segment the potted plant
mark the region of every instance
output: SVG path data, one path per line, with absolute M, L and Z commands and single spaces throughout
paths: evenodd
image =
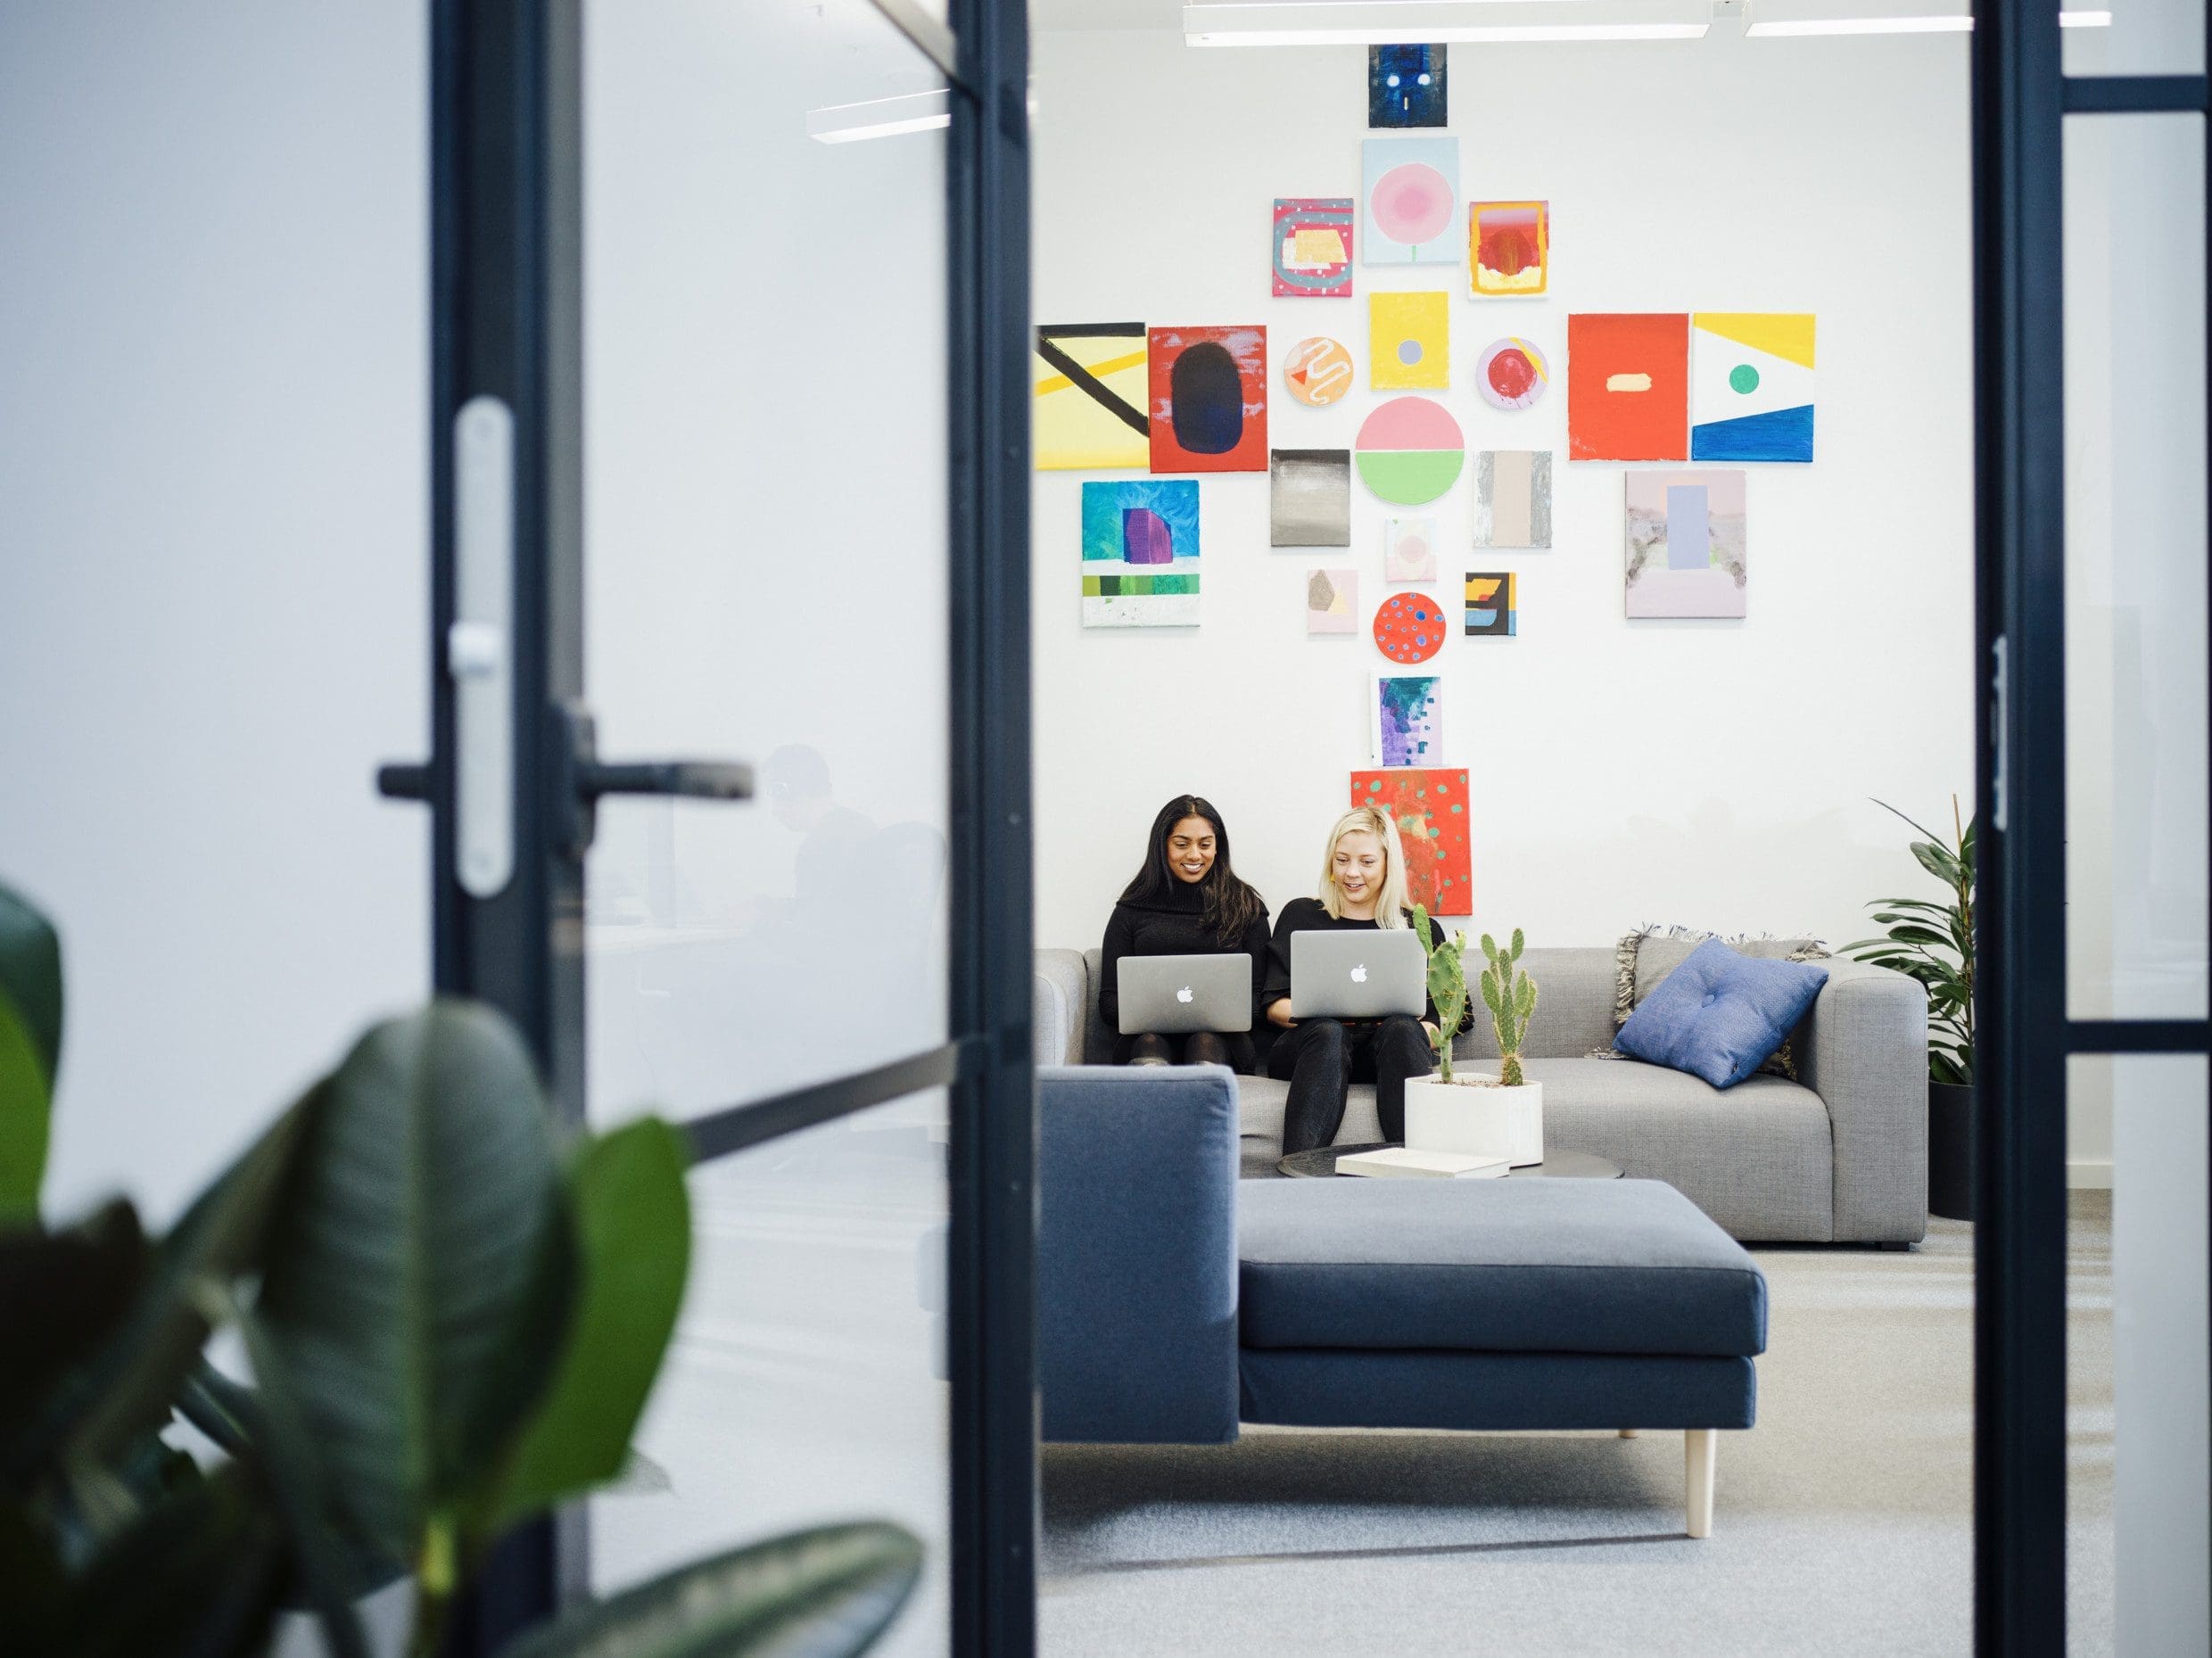
M 448 1000 L 375 1027 L 196 1200 L 165 1237 L 148 1237 L 122 1198 L 69 1226 L 42 1225 L 37 1201 L 62 1030 L 59 944 L 43 916 L 0 887 L 0 1622 L 8 1652 L 37 1658 L 262 1658 L 280 1612 L 310 1614 L 330 1658 L 367 1658 L 360 1601 L 403 1577 L 413 1580 L 410 1654 L 435 1654 L 470 1575 L 506 1530 L 618 1477 L 678 1315 L 690 1255 L 684 1136 L 656 1118 L 561 1143 L 524 1043 L 491 1009 Z M 768 1652 L 850 1658 L 890 1626 L 919 1576 L 920 1543 L 898 1526 L 862 1521 L 767 1539 L 701 1560 L 529 1634 L 508 1650 L 517 1658 L 656 1653 L 723 1658 Z M 252 1384 L 214 1367 L 205 1351 L 219 1331 L 235 1338 Z M 188 1455 L 174 1431 L 182 1417 L 215 1448 Z
M 1462 931 L 1448 943 L 1432 926 L 1424 906 L 1413 910 L 1416 930 L 1428 955 L 1428 986 L 1440 1019 L 1432 1039 L 1440 1070 L 1434 1077 L 1409 1079 L 1406 1085 L 1406 1142 L 1410 1149 L 1505 1158 L 1515 1168 L 1543 1162 L 1542 1084 L 1526 1081 L 1519 1056 L 1537 1000 L 1537 984 L 1516 966 L 1524 948 L 1524 935 L 1517 928 L 1504 950 L 1486 933 L 1480 941 L 1487 963 L 1478 980 L 1479 994 L 1490 1016 L 1501 1056 L 1498 1074 L 1454 1076 L 1451 1044 L 1467 1007 L 1468 990 L 1463 964 L 1467 936 Z
M 1953 796 L 1954 834 L 1948 844 L 1886 803 L 1875 801 L 1927 838 L 1909 843 L 1916 862 L 1950 891 L 1946 903 L 1909 898 L 1878 901 L 1869 905 L 1887 934 L 1845 946 L 1856 958 L 1902 972 L 1922 983 L 1929 998 L 1928 1203 L 1932 1214 L 1952 1218 L 1973 1220 L 1975 1034 L 1974 1001 L 1975 942 L 1974 883 L 1977 820 L 1962 820 Z

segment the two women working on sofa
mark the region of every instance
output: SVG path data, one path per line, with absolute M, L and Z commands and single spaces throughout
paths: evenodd
M 1363 806 L 1343 815 L 1329 832 L 1318 894 L 1287 903 L 1270 934 L 1266 903 L 1231 867 L 1227 832 L 1218 813 L 1202 798 L 1184 795 L 1166 804 L 1153 823 L 1143 867 L 1118 901 L 1106 929 L 1102 954 L 1100 1011 L 1109 1028 L 1119 1029 L 1121 962 L 1131 957 L 1242 955 L 1250 962 L 1251 1014 L 1281 1029 L 1267 1059 L 1269 1075 L 1290 1082 L 1283 1149 L 1291 1153 L 1331 1143 L 1341 1123 L 1351 1083 L 1373 1081 L 1384 1137 L 1403 1140 L 1405 1081 L 1432 1070 L 1436 1010 L 1427 1002 L 1421 1019 L 1397 1013 L 1373 1019 L 1292 1016 L 1292 938 L 1299 933 L 1394 930 L 1410 928 L 1400 837 L 1389 814 Z M 1258 1054 L 1247 1031 L 1199 1031 L 1175 1035 L 1137 1030 L 1118 1035 L 1114 1056 L 1118 1064 L 1222 1063 L 1246 1074 L 1258 1068 Z

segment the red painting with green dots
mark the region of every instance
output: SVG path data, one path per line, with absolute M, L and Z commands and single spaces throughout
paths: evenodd
M 1405 854 L 1408 903 L 1424 903 L 1432 915 L 1471 916 L 1472 896 L 1468 778 L 1467 770 L 1391 768 L 1351 772 L 1349 804 L 1388 810 L 1396 822 Z

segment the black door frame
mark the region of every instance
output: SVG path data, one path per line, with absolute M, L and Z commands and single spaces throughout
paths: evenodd
M 432 754 L 427 765 L 385 767 L 381 787 L 431 806 L 434 986 L 501 1008 L 532 1044 L 562 1118 L 583 1120 L 582 870 L 578 813 L 598 792 L 735 793 L 700 768 L 601 769 L 576 749 L 582 683 L 582 0 L 432 0 Z M 700 1161 L 932 1086 L 948 1087 L 951 1119 L 947 1309 L 953 1653 L 1024 1658 L 1034 1650 L 1036 1501 L 1029 806 L 1027 17 L 1021 0 L 953 0 L 949 30 L 906 0 L 870 0 L 943 68 L 954 95 L 947 144 L 950 690 L 949 1041 L 871 1071 L 715 1112 L 689 1125 Z M 492 897 L 471 896 L 457 869 L 457 697 L 446 649 L 457 610 L 454 429 L 462 406 L 486 394 L 504 401 L 514 419 L 513 878 Z M 458 1619 L 450 1649 L 461 1658 L 485 1654 L 589 1590 L 584 1529 L 575 1510 L 508 1538 Z
M 2066 78 L 2055 5 L 1977 0 L 1973 51 L 1977 424 L 1977 799 L 1983 803 L 1977 951 L 1976 1442 L 1976 1652 L 1987 1657 L 2065 1654 L 2067 1126 L 2070 1054 L 2212 1054 L 2212 1021 L 2068 1019 L 2067 975 L 2065 659 L 2063 119 L 2069 115 L 2208 112 L 2206 76 Z

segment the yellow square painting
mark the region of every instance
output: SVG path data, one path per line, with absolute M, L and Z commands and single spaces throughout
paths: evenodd
M 1370 294 L 1370 384 L 1372 389 L 1445 389 L 1449 384 L 1449 295 L 1439 291 L 1374 293 Z
M 1151 463 L 1147 327 L 1143 323 L 1040 326 L 1033 355 L 1033 451 L 1037 469 L 1148 469 Z

